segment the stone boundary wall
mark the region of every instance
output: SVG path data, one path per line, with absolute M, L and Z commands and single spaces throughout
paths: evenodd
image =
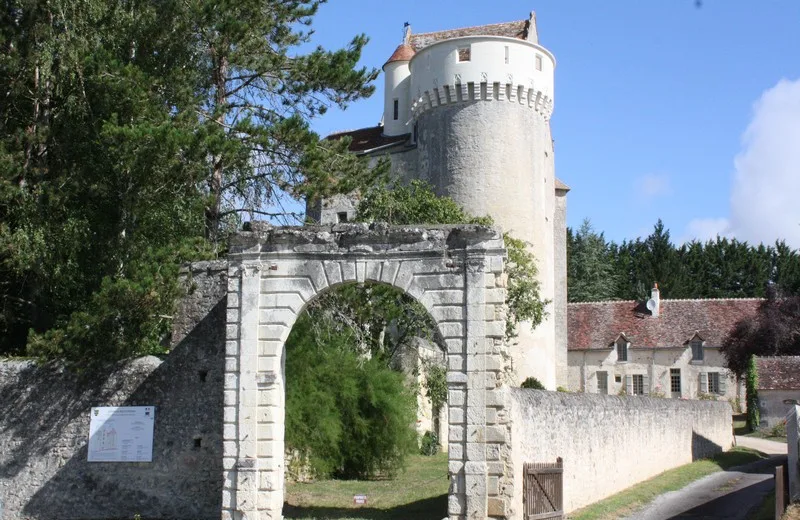
M 799 462 L 800 448 L 800 406 L 796 405 L 792 405 L 786 417 L 788 453 L 787 459 L 789 479 L 790 502 L 796 502 L 800 501 L 800 466 Z
M 512 426 L 512 447 L 514 459 L 516 509 L 522 511 L 522 469 L 525 462 L 554 462 L 558 456 L 564 459 L 564 504 L 566 513 L 597 501 L 667 470 L 728 449 L 733 445 L 731 406 L 725 402 L 579 394 L 520 389 L 510 389 L 508 395 Z
M 188 292 L 176 311 L 171 353 L 164 360 L 150 356 L 122 363 L 104 373 L 82 378 L 53 363 L 37 367 L 32 361 L 0 360 L 0 520 L 131 519 L 137 514 L 149 519 L 196 520 L 220 519 L 222 486 L 223 384 L 227 262 L 203 262 L 188 267 L 181 273 Z M 87 463 L 87 448 L 91 406 L 143 406 L 156 406 L 152 463 Z

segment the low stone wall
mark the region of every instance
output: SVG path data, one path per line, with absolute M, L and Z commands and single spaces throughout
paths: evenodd
M 522 511 L 523 464 L 527 462 L 554 462 L 558 456 L 564 460 L 564 504 L 566 513 L 594 502 L 667 470 L 730 448 L 733 442 L 730 404 L 724 402 L 674 400 L 670 399 L 576 394 L 511 388 L 509 395 L 512 423 L 512 443 L 517 503 L 515 509 Z
M 29 361 L 0 361 L 0 520 L 130 519 L 139 514 L 142 518 L 183 519 L 220 519 L 222 489 L 223 384 L 227 269 L 224 263 L 202 263 L 183 271 L 187 294 L 176 315 L 176 327 L 172 351 L 164 360 L 154 357 L 141 358 L 113 367 L 106 373 L 80 377 L 52 364 L 39 367 Z M 152 463 L 87 463 L 90 411 L 92 406 L 156 406 Z

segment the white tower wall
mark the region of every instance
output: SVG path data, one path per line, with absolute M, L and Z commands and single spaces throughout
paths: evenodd
M 555 299 L 554 260 L 554 240 L 555 186 L 553 152 L 549 118 L 553 105 L 553 71 L 555 63 L 551 54 L 539 45 L 510 38 L 483 36 L 448 40 L 434 44 L 418 52 L 411 61 L 411 90 L 414 96 L 411 107 L 418 124 L 417 175 L 432 183 L 439 194 L 451 197 L 473 215 L 490 215 L 506 231 L 530 244 L 529 249 L 536 257 L 542 297 L 551 301 Z M 512 354 L 517 377 L 520 381 L 532 375 L 552 390 L 556 384 L 556 347 L 552 305 L 548 306 L 549 318 L 532 331 L 528 324 L 522 324 Z
M 384 69 L 384 79 L 385 83 L 384 98 L 384 127 L 383 134 L 391 136 L 400 135 L 410 133 L 411 129 L 407 124 L 410 118 L 410 69 L 408 61 L 395 61 L 385 64 Z M 394 117 L 394 103 L 396 99 L 398 103 L 398 109 L 397 118 Z

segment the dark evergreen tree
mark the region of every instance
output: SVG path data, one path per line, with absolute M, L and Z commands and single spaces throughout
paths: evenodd
M 593 229 L 589 220 L 585 219 L 577 232 L 573 233 L 571 229 L 567 229 L 567 276 L 568 300 L 572 302 L 609 300 L 616 297 L 620 278 L 614 267 L 610 249 L 602 233 L 598 234 Z

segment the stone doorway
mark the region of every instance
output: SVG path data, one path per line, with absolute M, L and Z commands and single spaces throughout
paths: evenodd
M 224 404 L 224 481 L 222 519 L 275 520 L 282 516 L 284 476 L 284 344 L 298 315 L 315 296 L 342 283 L 374 281 L 394 286 L 421 302 L 433 319 L 447 349 L 449 476 L 448 518 L 455 519 L 507 518 L 513 495 L 510 431 L 501 387 L 505 379 L 507 354 L 504 342 L 505 282 L 503 263 L 505 254 L 501 232 L 486 226 L 389 227 L 384 225 L 342 224 L 319 227 L 274 228 L 254 223 L 251 230 L 237 235 L 230 245 Z

